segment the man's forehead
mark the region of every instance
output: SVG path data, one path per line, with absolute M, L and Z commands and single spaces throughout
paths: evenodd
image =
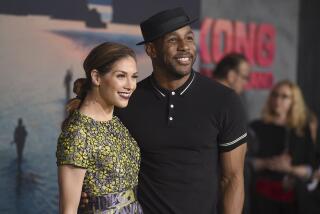
M 189 25 L 182 27 L 174 31 L 168 33 L 155 40 L 151 42 L 148 43 L 158 44 L 157 43 L 159 44 L 159 42 L 163 42 L 164 39 L 169 36 L 174 35 L 180 34 L 181 32 L 185 31 L 184 34 L 194 34 L 193 30 L 192 29 Z M 147 42 L 146 44 L 148 44 Z
M 185 26 L 181 28 L 177 29 L 174 31 L 168 33 L 163 36 L 164 37 L 169 36 L 167 35 L 178 34 L 187 34 L 192 33 L 193 35 L 193 31 L 192 28 L 188 25 L 186 26 Z

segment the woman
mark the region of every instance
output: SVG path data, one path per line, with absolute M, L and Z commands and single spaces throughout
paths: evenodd
M 140 153 L 137 143 L 117 117 L 113 115 L 114 106 L 122 108 L 127 106 L 129 99 L 136 87 L 137 73 L 136 57 L 132 49 L 116 43 L 103 43 L 92 50 L 85 60 L 83 65 L 86 75 L 86 79 L 77 79 L 74 89 L 78 97 L 70 101 L 67 107 L 70 113 L 63 125 L 59 139 L 56 154 L 57 158 L 60 198 L 60 214 L 77 213 L 81 191 L 88 193 L 89 197 L 89 206 L 85 209 L 79 210 L 80 213 L 106 213 L 110 214 L 117 213 L 142 213 L 142 209 L 136 199 L 135 189 L 138 183 L 138 175 L 140 160 Z
M 296 204 L 297 197 L 296 191 L 298 184 L 307 180 L 312 174 L 312 166 L 314 159 L 314 152 L 312 140 L 308 122 L 308 113 L 299 87 L 294 83 L 285 80 L 280 82 L 272 89 L 262 114 L 262 119 L 251 123 L 250 127 L 253 131 L 258 146 L 252 160 L 253 168 L 255 172 L 254 193 L 255 197 L 253 203 L 254 209 L 253 213 L 257 214 L 264 213 L 288 213 L 292 214 L 297 213 Z

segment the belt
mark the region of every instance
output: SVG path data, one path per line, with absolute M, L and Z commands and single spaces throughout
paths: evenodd
M 137 201 L 136 196 L 136 188 L 132 189 L 117 193 L 113 193 L 100 196 L 94 196 L 89 198 L 89 207 L 91 207 L 93 211 L 104 211 L 108 210 L 119 209 L 132 203 L 136 201 Z

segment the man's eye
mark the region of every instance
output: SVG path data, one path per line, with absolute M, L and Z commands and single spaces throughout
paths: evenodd
M 138 77 L 138 75 L 133 75 L 132 78 L 137 79 Z
M 194 40 L 194 37 L 193 36 L 189 36 L 188 38 L 187 36 L 187 40 L 192 41 Z
M 171 38 L 167 41 L 172 42 L 174 42 L 178 39 L 174 38 Z

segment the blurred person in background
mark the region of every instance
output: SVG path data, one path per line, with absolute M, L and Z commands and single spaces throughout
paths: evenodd
M 304 188 L 304 186 L 300 186 L 299 191 L 300 192 L 298 200 L 300 206 L 299 207 L 299 212 L 305 214 L 319 214 L 320 208 L 320 147 L 319 138 L 317 134 L 318 130 L 318 123 L 317 116 L 312 112 L 311 111 L 309 118 L 310 123 L 309 124 L 311 132 L 311 137 L 314 144 L 316 148 L 316 162 L 312 177 L 307 185 L 307 188 Z
M 245 56 L 239 53 L 232 53 L 225 55 L 218 63 L 213 71 L 213 78 L 220 83 L 232 89 L 238 94 L 242 94 L 244 90 L 246 85 L 249 81 L 251 68 L 249 63 Z
M 239 53 L 229 53 L 224 56 L 217 64 L 215 68 L 212 73 L 213 78 L 218 82 L 223 85 L 234 90 L 237 94 L 241 96 L 245 90 L 245 86 L 248 84 L 250 77 L 251 67 L 247 59 L 243 54 Z M 243 213 L 247 214 L 250 213 L 250 195 L 249 191 L 251 176 L 252 172 L 250 166 L 245 159 L 244 173 L 245 197 L 244 204 Z M 249 143 L 247 147 L 250 147 Z M 219 204 L 219 210 L 220 208 L 220 202 Z M 247 111 L 246 114 L 247 119 Z
M 257 149 L 251 160 L 252 165 L 255 172 L 255 179 L 253 182 L 254 195 L 253 200 L 253 213 L 258 214 L 278 214 L 290 214 L 299 213 L 298 209 L 299 190 L 301 186 L 306 187 L 306 182 L 312 177 L 312 169 L 315 159 L 315 151 L 313 141 L 313 135 L 308 118 L 309 114 L 302 95 L 301 91 L 297 85 L 287 80 L 285 80 L 276 84 L 271 91 L 264 108 L 261 119 L 251 123 L 250 127 L 254 136 L 256 147 Z

